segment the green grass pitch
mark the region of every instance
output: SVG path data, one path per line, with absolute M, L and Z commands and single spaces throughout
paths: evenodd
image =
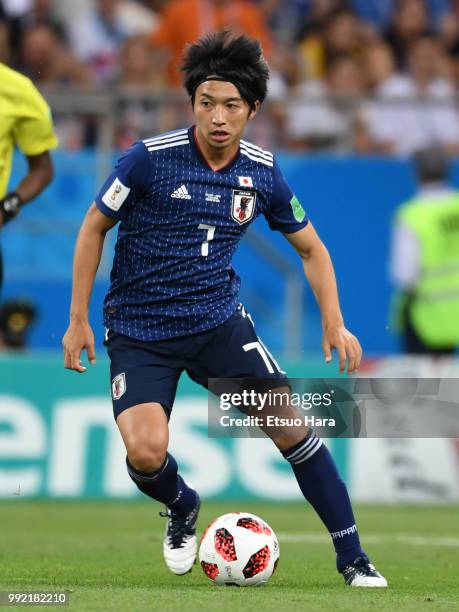
M 332 610 L 340 611 L 459 610 L 459 507 L 358 507 L 356 511 L 362 540 L 373 561 L 389 581 L 389 589 L 353 589 L 345 587 L 341 576 L 334 570 L 334 554 L 326 532 L 313 512 L 300 504 L 257 503 L 253 502 L 204 503 L 199 523 L 201 533 L 210 520 L 228 511 L 245 510 L 259 515 L 269 522 L 279 536 L 281 555 L 278 569 L 268 586 L 244 589 L 213 586 L 197 565 L 191 574 L 181 577 L 173 576 L 163 565 L 161 548 L 164 520 L 158 516 L 159 505 L 145 502 L 33 502 L 19 499 L 0 503 L 0 590 L 70 591 L 70 610 L 94 610 L 229 611 L 273 611 Z

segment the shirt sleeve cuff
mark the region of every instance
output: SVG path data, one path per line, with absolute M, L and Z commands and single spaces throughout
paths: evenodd
M 109 208 L 98 198 L 96 198 L 95 201 L 96 205 L 100 212 L 102 212 L 104 215 L 113 219 L 120 220 L 122 217 L 119 213 L 118 211 L 114 211 Z
M 21 152 L 26 156 L 34 156 L 39 155 L 53 149 L 57 148 L 59 143 L 57 137 L 54 136 L 44 140 L 40 140 L 37 144 L 28 146 L 18 146 Z
M 279 231 L 284 234 L 291 234 L 295 233 L 299 231 L 308 225 L 309 221 L 307 218 L 306 220 L 300 223 L 297 222 L 289 224 L 269 224 L 271 230 L 275 231 Z

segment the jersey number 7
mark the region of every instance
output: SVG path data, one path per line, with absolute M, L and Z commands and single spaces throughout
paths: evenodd
M 216 226 L 209 225 L 205 224 L 199 224 L 197 229 L 203 230 L 207 230 L 207 234 L 206 239 L 202 242 L 201 247 L 201 256 L 208 256 L 209 252 L 209 242 L 214 239 L 215 230 Z

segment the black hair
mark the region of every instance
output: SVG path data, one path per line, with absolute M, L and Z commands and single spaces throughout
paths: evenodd
M 421 183 L 437 182 L 441 182 L 447 179 L 449 167 L 448 159 L 443 149 L 436 146 L 435 146 L 417 151 L 413 156 L 413 160 L 418 178 Z
M 249 105 L 250 109 L 254 110 L 256 101 L 263 102 L 267 93 L 267 84 L 269 77 L 269 68 L 263 54 L 260 42 L 250 38 L 246 35 L 236 35 L 228 30 L 213 32 L 204 35 L 195 42 L 187 46 L 181 68 L 184 74 L 184 84 L 193 105 L 196 90 L 199 85 L 207 80 L 220 80 L 232 82 L 237 88 L 241 96 Z

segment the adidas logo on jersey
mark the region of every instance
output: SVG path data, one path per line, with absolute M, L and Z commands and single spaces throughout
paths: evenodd
M 189 194 L 185 185 L 182 185 L 174 191 L 171 195 L 172 198 L 187 199 L 191 199 L 191 195 Z

